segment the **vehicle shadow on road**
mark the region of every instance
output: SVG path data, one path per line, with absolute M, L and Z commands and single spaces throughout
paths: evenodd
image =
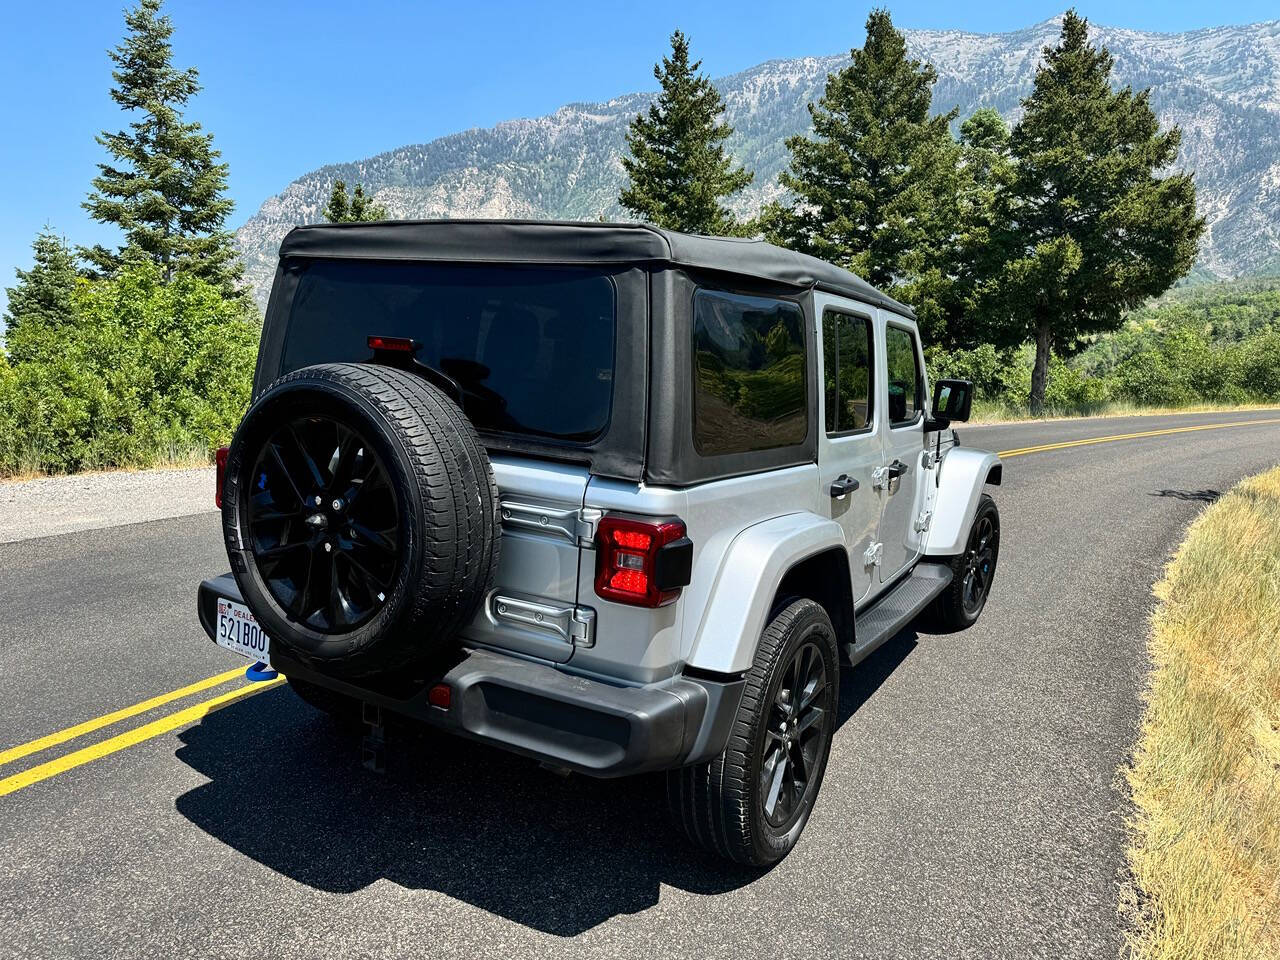
M 665 778 L 660 775 L 602 781 L 583 776 L 562 777 L 542 769 L 530 760 L 409 724 L 389 729 L 388 773 L 375 775 L 360 767 L 360 741 L 299 701 L 287 688 L 278 688 L 226 707 L 183 732 L 177 757 L 210 780 L 178 798 L 176 809 L 196 826 L 255 861 L 295 881 L 328 892 L 353 894 L 383 878 L 407 888 L 433 890 L 554 936 L 574 936 L 616 916 L 655 907 L 662 884 L 698 894 L 718 894 L 749 884 L 763 873 L 736 867 L 692 847 L 677 834 L 666 817 Z M 840 724 L 863 704 L 914 646 L 914 635 L 903 635 L 842 679 Z

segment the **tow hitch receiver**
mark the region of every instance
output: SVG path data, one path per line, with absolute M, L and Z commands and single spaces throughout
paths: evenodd
M 371 772 L 385 774 L 386 732 L 382 708 L 375 703 L 364 702 L 362 707 L 365 732 L 362 742 L 362 766 Z

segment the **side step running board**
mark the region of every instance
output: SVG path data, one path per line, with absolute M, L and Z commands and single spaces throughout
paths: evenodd
M 851 663 L 855 664 L 908 625 L 951 583 L 954 574 L 947 565 L 920 561 L 907 577 L 891 588 L 869 608 L 855 615 L 855 644 L 844 644 L 845 651 Z

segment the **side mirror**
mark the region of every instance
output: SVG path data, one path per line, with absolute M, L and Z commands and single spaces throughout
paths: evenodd
M 970 416 L 973 394 L 973 381 L 953 379 L 941 379 L 934 383 L 932 406 L 932 418 L 944 426 L 952 422 L 966 422 Z

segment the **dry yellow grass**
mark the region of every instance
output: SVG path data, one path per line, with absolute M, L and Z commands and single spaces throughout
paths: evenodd
M 1137 889 L 1133 955 L 1154 960 L 1280 959 L 1280 467 L 1240 483 L 1200 516 L 1155 591 L 1160 603 L 1153 619 L 1152 648 L 1154 668 L 1141 737 L 1129 775 L 1136 811 L 1129 860 Z
M 1279 409 L 1275 403 L 1222 404 L 1204 403 L 1173 407 L 1156 407 L 1139 405 L 1118 401 L 1110 402 L 1102 407 L 1082 410 L 1052 408 L 1039 417 L 1033 417 L 1027 407 L 1007 405 L 974 400 L 970 425 L 1090 419 L 1100 419 L 1135 416 L 1157 416 L 1202 413 L 1241 412 Z

